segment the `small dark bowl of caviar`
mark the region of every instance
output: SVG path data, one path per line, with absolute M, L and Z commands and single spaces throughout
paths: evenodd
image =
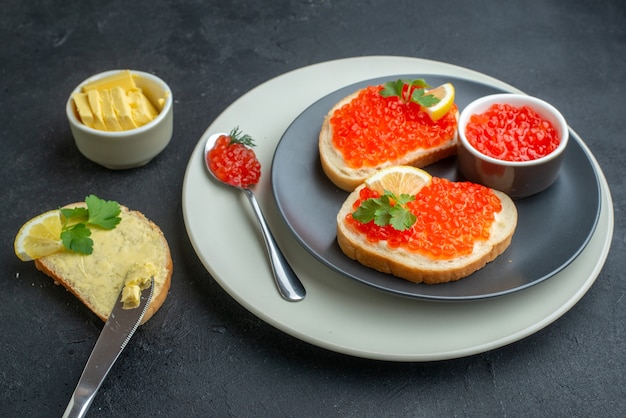
M 569 138 L 568 126 L 562 114 L 550 104 L 540 99 L 522 94 L 495 94 L 479 98 L 463 108 L 459 120 L 459 139 L 457 147 L 457 159 L 459 171 L 466 179 L 501 191 L 516 199 L 527 197 L 546 190 L 557 179 Z

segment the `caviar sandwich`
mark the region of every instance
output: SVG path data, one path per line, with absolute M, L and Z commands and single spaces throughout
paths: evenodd
M 454 101 L 454 86 L 449 83 L 431 89 L 424 80 L 394 80 L 383 85 L 363 88 L 342 99 L 327 113 L 320 131 L 318 144 L 321 164 L 325 174 L 337 187 L 347 191 L 352 191 L 376 170 L 393 165 L 409 165 L 423 167 L 456 153 L 458 109 Z
M 452 182 L 445 179 L 431 177 L 426 171 L 410 166 L 395 166 L 380 170 L 367 179 L 348 196 L 337 215 L 337 240 L 342 251 L 349 257 L 368 267 L 414 282 L 432 284 L 454 281 L 468 276 L 499 256 L 509 246 L 517 224 L 517 210 L 512 200 L 504 193 L 471 182 Z

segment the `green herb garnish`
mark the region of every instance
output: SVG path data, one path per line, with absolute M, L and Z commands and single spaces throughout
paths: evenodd
M 239 129 L 239 127 L 234 127 L 229 134 L 230 140 L 229 144 L 234 144 L 238 143 L 248 147 L 253 147 L 255 146 L 253 138 L 247 134 L 243 134 Z
M 63 219 L 63 223 L 61 235 L 61 239 L 65 247 L 70 250 L 79 253 L 87 255 L 92 254 L 93 250 L 93 241 L 90 237 L 91 233 L 91 228 L 95 227 L 107 230 L 113 229 L 118 225 L 121 220 L 119 216 L 120 212 L 120 205 L 114 201 L 105 201 L 92 194 L 84 199 L 87 207 L 65 208 L 60 209 Z
M 407 209 L 406 204 L 414 200 L 415 196 L 407 194 L 402 194 L 398 197 L 392 192 L 385 190 L 384 194 L 377 198 L 370 198 L 363 201 L 353 214 L 354 219 L 362 223 L 367 223 L 373 221 L 376 225 L 381 226 L 390 225 L 397 230 L 403 231 L 410 228 L 416 222 L 416 216 Z
M 386 82 L 379 94 L 385 97 L 398 96 L 403 102 L 413 102 L 425 107 L 430 107 L 438 103 L 441 100 L 431 94 L 425 94 L 425 89 L 431 87 L 423 79 L 407 80 L 397 79 L 399 80 Z M 403 87 L 408 84 L 408 89 Z

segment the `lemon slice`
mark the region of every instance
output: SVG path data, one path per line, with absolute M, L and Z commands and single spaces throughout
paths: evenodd
M 391 166 L 379 170 L 365 180 L 365 184 L 369 189 L 377 191 L 382 194 L 386 190 L 398 195 L 403 194 L 415 195 L 426 185 L 430 183 L 431 179 L 431 175 L 424 170 L 411 166 Z
M 60 238 L 62 227 L 60 210 L 51 210 L 35 217 L 25 223 L 18 232 L 14 242 L 14 250 L 19 259 L 23 261 L 30 261 L 59 251 L 63 249 L 63 245 Z
M 454 86 L 450 83 L 446 83 L 437 87 L 423 91 L 425 95 L 432 95 L 439 99 L 438 103 L 429 107 L 422 106 L 421 109 L 428 114 L 432 121 L 436 121 L 442 118 L 446 114 L 448 113 L 454 103 L 455 95 L 455 91 Z

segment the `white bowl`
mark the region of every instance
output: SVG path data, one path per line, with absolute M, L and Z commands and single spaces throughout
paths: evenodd
M 569 136 L 568 126 L 562 114 L 554 107 L 541 99 L 521 94 L 494 94 L 477 99 L 466 106 L 461 113 L 458 126 L 459 138 L 457 149 L 457 162 L 459 170 L 468 180 L 505 192 L 514 198 L 521 198 L 531 196 L 548 188 L 557 178 L 567 145 Z M 518 108 L 526 105 L 530 107 L 545 120 L 549 121 L 557 132 L 559 137 L 559 145 L 550 153 L 542 157 L 528 161 L 507 161 L 489 156 L 482 153 L 472 146 L 465 135 L 467 123 L 472 115 L 484 113 L 494 104 L 509 104 Z
M 81 122 L 76 114 L 72 98 L 72 94 L 80 92 L 84 84 L 115 74 L 124 70 L 112 70 L 97 74 L 81 82 L 71 93 L 66 104 L 66 112 L 76 145 L 81 153 L 90 160 L 110 169 L 125 169 L 139 167 L 145 165 L 166 148 L 172 138 L 173 128 L 173 96 L 170 88 L 164 81 L 154 75 L 139 71 L 131 70 L 132 74 L 136 75 L 135 80 L 138 87 L 142 89 L 147 98 L 155 105 L 161 97 L 165 99 L 165 103 L 155 119 L 144 125 L 131 130 L 111 132 L 98 130 L 87 126 Z

